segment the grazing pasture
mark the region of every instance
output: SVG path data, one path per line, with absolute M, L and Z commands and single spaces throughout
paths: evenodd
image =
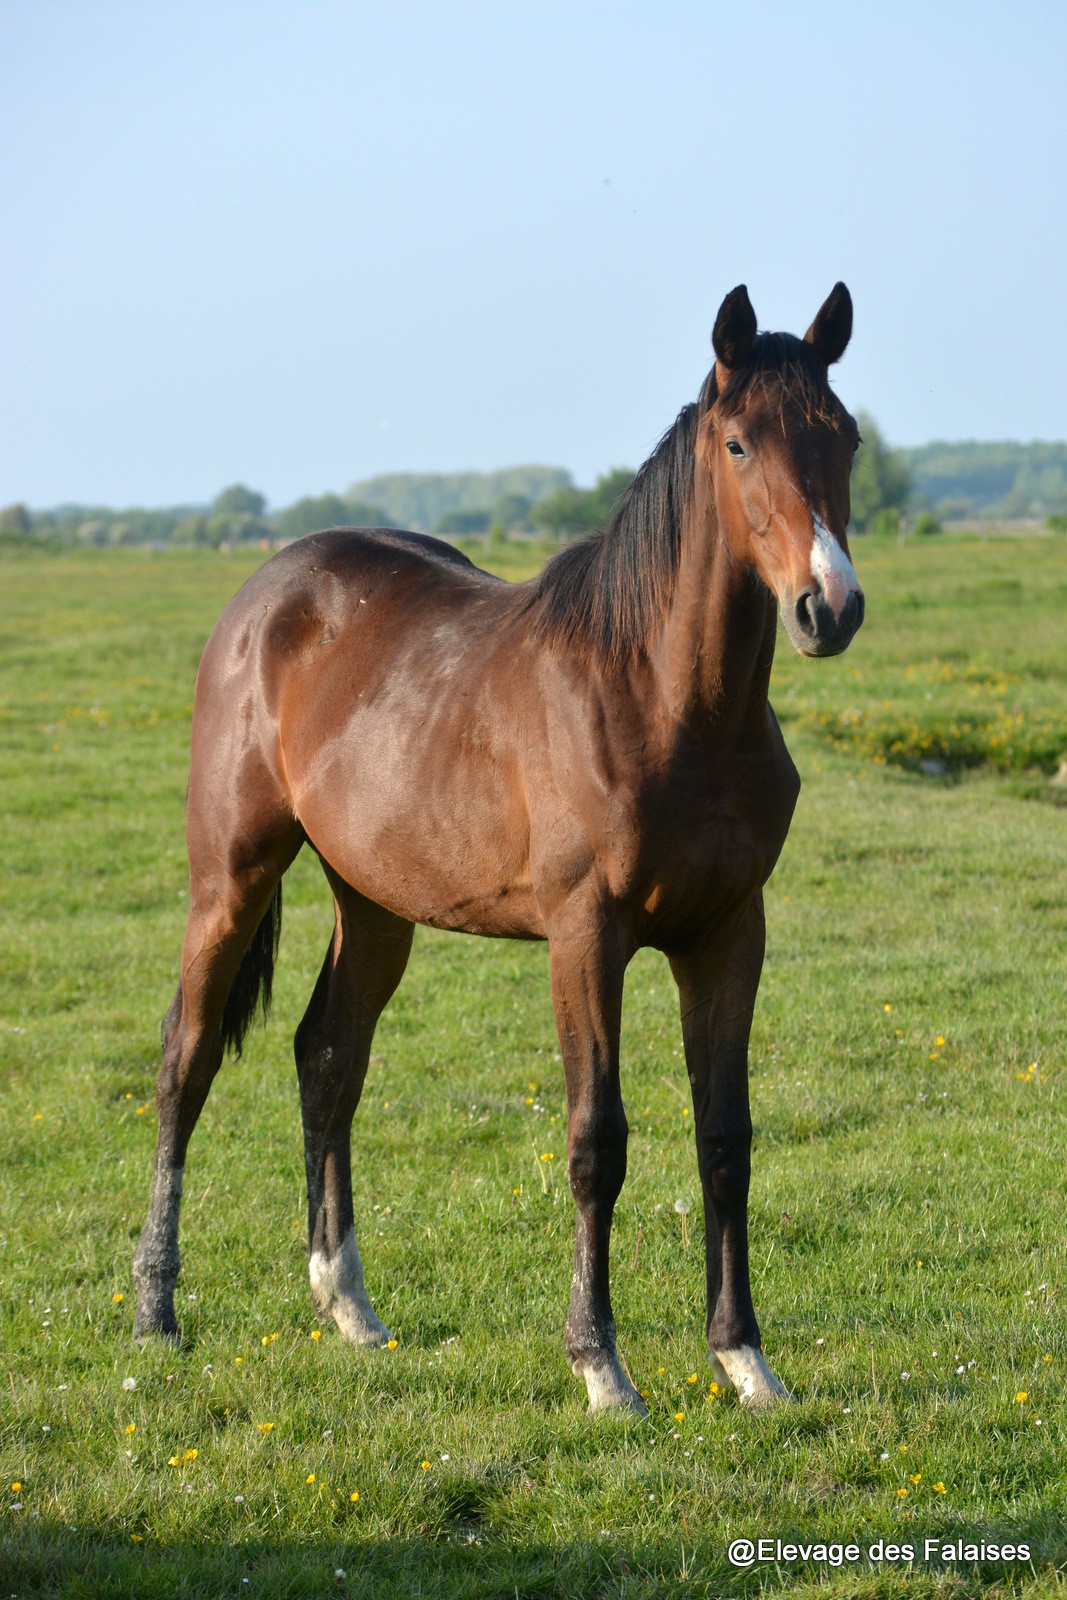
M 856 542 L 868 620 L 847 656 L 803 662 L 780 640 L 772 696 L 805 787 L 768 899 L 768 954 L 753 1031 L 752 1269 L 767 1354 L 800 1403 L 760 1417 L 711 1387 L 704 1347 L 699 1189 L 673 984 L 663 958 L 642 952 L 627 974 L 622 1081 L 631 1128 L 628 1178 L 615 1216 L 614 1293 L 621 1348 L 651 1419 L 590 1418 L 560 1351 L 574 1221 L 566 1180 L 563 1093 L 543 947 L 418 932 L 407 979 L 382 1019 L 353 1141 L 357 1223 L 370 1292 L 398 1347 L 358 1352 L 315 1323 L 307 1288 L 303 1160 L 291 1042 L 332 924 L 326 884 L 307 852 L 290 871 L 272 1020 L 219 1075 L 191 1148 L 183 1212 L 182 1347 L 133 1345 L 130 1260 L 148 1199 L 160 1017 L 172 995 L 184 914 L 183 798 L 193 674 L 216 615 L 259 557 L 109 552 L 4 559 L 0 572 L 0 779 L 3 819 L 0 901 L 0 1341 L 2 1345 L 0 1591 L 24 1596 L 738 1595 L 777 1590 L 875 1596 L 1055 1592 L 1067 1547 L 1062 1093 L 1067 1057 L 1067 788 L 1050 782 L 1067 753 L 1067 545 L 1050 538 L 949 537 L 906 545 Z M 727 1545 L 737 1537 L 843 1542 L 1027 1542 L 1033 1563 L 728 1564 Z M 507 545 L 497 568 L 511 578 L 534 570 L 534 555 Z

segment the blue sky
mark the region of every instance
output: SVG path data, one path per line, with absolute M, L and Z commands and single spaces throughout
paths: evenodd
M 836 278 L 848 282 L 856 304 L 855 341 L 836 374 L 842 398 L 872 411 L 890 439 L 1067 437 L 1067 208 L 1064 204 L 1066 9 L 1062 4 L 846 3 L 482 0 L 371 4 L 266 0 L 0 0 L 0 504 L 203 502 L 237 479 L 263 490 L 275 506 L 386 470 L 447 470 L 539 461 L 570 467 L 582 483 L 615 464 L 637 465 L 705 375 L 714 312 L 727 289 L 746 281 L 762 326 L 803 331 Z

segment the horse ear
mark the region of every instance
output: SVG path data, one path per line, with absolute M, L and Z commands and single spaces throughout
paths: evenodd
M 742 284 L 733 289 L 724 299 L 717 315 L 712 336 L 713 349 L 718 363 L 728 372 L 742 365 L 750 352 L 757 333 L 756 316 L 749 299 L 746 286 Z
M 815 354 L 823 365 L 828 366 L 838 361 L 844 353 L 851 337 L 853 320 L 853 306 L 851 296 L 845 284 L 838 281 L 821 307 L 805 336 L 805 341 L 811 345 Z

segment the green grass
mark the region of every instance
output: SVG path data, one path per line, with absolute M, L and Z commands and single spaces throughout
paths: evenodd
M 159 1020 L 173 990 L 184 908 L 182 817 L 188 717 L 197 656 L 220 608 L 259 557 L 107 552 L 5 560 L 0 570 L 0 751 L 4 870 L 0 878 L 0 1346 L 0 1472 L 22 1488 L 0 1502 L 0 1596 L 737 1596 L 779 1591 L 867 1596 L 1061 1593 L 1067 1541 L 1063 1210 L 1067 831 L 1047 775 L 1067 752 L 1066 551 L 1053 539 L 944 540 L 917 546 L 858 544 L 869 622 L 843 659 L 809 664 L 780 651 L 774 698 L 805 783 L 792 834 L 768 893 L 769 951 L 753 1035 L 753 1281 L 768 1355 L 801 1403 L 760 1419 L 710 1391 L 704 1353 L 700 1208 L 675 1002 L 665 962 L 644 952 L 628 975 L 623 1080 L 631 1126 L 630 1171 L 616 1216 L 614 1289 L 621 1347 L 653 1413 L 648 1423 L 590 1419 L 561 1352 L 572 1242 L 561 1081 L 542 948 L 418 932 L 408 976 L 382 1022 L 354 1140 L 357 1217 L 371 1295 L 400 1342 L 396 1352 L 358 1353 L 315 1324 L 306 1284 L 302 1152 L 291 1041 L 331 927 L 328 896 L 310 855 L 290 872 L 273 1020 L 219 1076 L 191 1149 L 183 1223 L 182 1348 L 133 1346 L 129 1263 L 148 1197 Z M 735 1571 L 725 1549 L 736 1536 L 870 1543 L 933 1537 L 1028 1541 L 1033 1564 L 766 1564 Z M 947 760 L 943 778 L 911 770 L 936 743 L 895 752 L 893 728 L 946 740 L 965 714 L 984 726 L 1015 716 L 1049 734 Z M 674 1201 L 691 1202 L 687 1249 Z M 534 553 L 505 551 L 512 577 Z

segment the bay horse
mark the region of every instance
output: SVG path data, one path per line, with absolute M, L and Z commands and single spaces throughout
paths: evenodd
M 618 1356 L 609 1289 L 609 1234 L 626 1167 L 627 1123 L 620 1091 L 619 1045 L 624 969 L 640 946 L 665 952 L 677 983 L 705 1212 L 708 1346 L 714 1374 L 756 1408 L 788 1394 L 765 1360 L 750 1291 L 747 1234 L 751 1131 L 746 1050 L 764 952 L 763 888 L 786 838 L 800 783 L 767 697 L 779 606 L 788 638 L 805 657 L 843 652 L 862 621 L 864 601 L 845 539 L 856 425 L 827 382 L 852 333 L 852 298 L 838 282 L 803 338 L 760 332 L 744 285 L 725 296 L 713 329 L 714 364 L 696 402 L 683 408 L 598 536 L 562 548 L 529 583 L 506 584 L 431 536 L 342 528 L 303 538 L 266 561 L 227 607 L 203 653 L 196 685 L 187 812 L 190 889 L 179 988 L 163 1022 L 156 1158 L 149 1213 L 135 1254 L 136 1336 L 177 1334 L 178 1221 L 186 1147 L 227 1048 L 238 1053 L 259 1004 L 266 1012 L 280 927 L 282 876 L 306 842 L 317 852 L 334 897 L 335 928 L 295 1045 L 305 1144 L 311 1289 L 317 1311 L 356 1344 L 382 1344 L 390 1337 L 368 1299 L 353 1222 L 349 1137 L 379 1015 L 403 977 L 415 923 L 493 937 L 546 940 L 568 1105 L 568 1175 L 576 1206 L 576 1244 L 565 1353 L 587 1385 L 590 1409 L 645 1409 Z

